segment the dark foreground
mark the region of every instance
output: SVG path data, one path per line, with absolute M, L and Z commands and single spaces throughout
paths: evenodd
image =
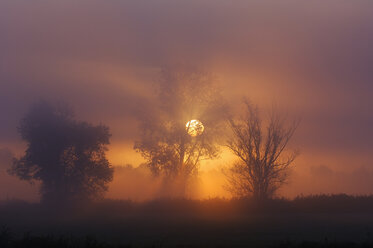
M 31 204 L 20 202 L 3 202 L 0 207 L 0 247 L 103 247 L 250 247 L 373 247 L 373 196 L 355 197 L 343 195 L 335 196 L 320 196 L 299 198 L 292 201 L 279 199 L 258 204 L 250 200 L 229 200 L 214 199 L 201 201 L 185 200 L 169 200 L 165 199 L 142 203 L 135 203 L 128 201 L 116 201 L 108 200 L 88 205 L 58 207 L 49 205 Z

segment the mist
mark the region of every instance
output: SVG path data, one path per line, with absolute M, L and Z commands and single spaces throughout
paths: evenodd
M 39 247 L 101 248 L 163 247 L 373 247 L 373 83 L 373 1 L 359 0 L 298 1 L 294 0 L 249 0 L 245 1 L 209 0 L 148 0 L 66 0 L 62 1 L 24 0 L 0 0 L 0 248 Z
M 26 149 L 17 132 L 17 124 L 31 104 L 41 98 L 57 101 L 66 101 L 74 107 L 78 119 L 108 125 L 112 133 L 111 143 L 108 153 L 109 160 L 115 166 L 131 164 L 136 168 L 145 161 L 133 148 L 134 142 L 139 139 L 138 119 L 146 116 L 155 98 L 154 87 L 163 68 L 171 65 L 190 64 L 214 75 L 225 99 L 235 107 L 244 95 L 265 109 L 275 102 L 291 116 L 302 116 L 302 124 L 297 131 L 291 146 L 302 150 L 293 173 L 309 179 L 307 185 L 295 179 L 289 182 L 288 189 L 283 195 L 295 195 L 306 191 L 310 193 L 347 191 L 356 194 L 371 193 L 370 185 L 356 187 L 354 180 L 337 179 L 332 186 L 319 187 L 318 180 L 324 180 L 310 170 L 311 166 L 325 164 L 330 170 L 341 172 L 334 177 L 344 178 L 344 174 L 355 177 L 354 171 L 364 168 L 370 173 L 372 166 L 371 150 L 373 146 L 371 81 L 373 77 L 371 69 L 373 54 L 371 45 L 373 41 L 371 3 L 366 1 L 342 2 L 338 1 L 303 3 L 292 1 L 279 2 L 274 1 L 264 2 L 254 1 L 231 4 L 224 1 L 191 1 L 180 3 L 169 1 L 157 1 L 145 4 L 137 1 L 112 2 L 90 1 L 89 5 L 84 1 L 65 1 L 60 3 L 36 1 L 0 1 L 0 33 L 2 40 L 0 48 L 0 148 L 18 156 Z M 2 197 L 30 198 L 36 188 L 7 175 L 2 164 L 1 183 L 11 179 L 11 186 L 3 187 Z M 201 166 L 201 181 L 212 181 L 213 175 L 219 174 L 221 169 L 231 163 L 233 157 L 227 152 L 223 152 L 217 160 L 208 161 Z M 119 180 L 114 179 L 113 192 L 109 191 L 108 196 L 124 198 L 136 198 L 132 192 L 119 194 L 114 188 L 138 188 Z M 202 196 L 226 196 L 222 188 L 225 180 L 216 179 L 218 183 Z M 143 187 L 143 196 L 153 194 Z

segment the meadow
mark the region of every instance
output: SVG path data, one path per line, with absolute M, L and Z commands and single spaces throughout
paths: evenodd
M 372 233 L 373 229 L 373 196 L 325 195 L 315 195 L 313 196 L 301 196 L 292 200 L 284 199 L 274 199 L 259 203 L 249 199 L 213 199 L 199 200 L 177 199 L 159 199 L 142 203 L 122 200 L 103 200 L 98 202 L 75 205 L 56 206 L 18 201 L 2 202 L 0 208 L 0 223 L 2 227 L 0 237 L 0 247 L 128 247 L 373 247 Z

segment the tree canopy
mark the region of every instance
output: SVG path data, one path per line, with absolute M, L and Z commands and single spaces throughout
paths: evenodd
M 113 170 L 105 155 L 110 136 L 109 129 L 107 126 L 101 125 L 94 126 L 86 122 L 75 121 L 72 110 L 66 106 L 60 105 L 52 105 L 44 101 L 40 101 L 32 107 L 21 121 L 18 130 L 22 138 L 27 144 L 27 149 L 22 157 L 14 159 L 13 165 L 10 169 L 10 173 L 15 175 L 24 180 L 32 182 L 37 181 L 41 182 L 40 192 L 44 201 L 66 202 L 87 200 L 100 197 L 107 189 L 107 184 L 113 179 Z
M 141 138 L 135 143 L 135 148 L 146 160 L 147 165 L 155 175 L 163 176 L 167 193 L 175 194 L 179 196 L 184 196 L 188 182 L 193 176 L 197 174 L 199 165 L 201 160 L 215 158 L 218 154 L 219 150 L 216 141 L 219 125 L 223 119 L 224 105 L 216 91 L 213 84 L 214 78 L 207 73 L 198 70 L 172 69 L 163 69 L 160 78 L 157 83 L 157 96 L 152 105 L 153 107 L 141 121 Z M 186 127 L 186 123 L 193 119 L 197 119 L 202 122 L 205 127 L 202 134 L 194 137 L 188 134 Z

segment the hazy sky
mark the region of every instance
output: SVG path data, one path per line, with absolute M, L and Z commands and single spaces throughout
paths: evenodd
M 31 103 L 40 98 L 66 101 L 76 109 L 76 118 L 109 125 L 113 135 L 109 153 L 110 161 L 116 165 L 131 163 L 136 166 L 141 162 L 140 156 L 133 151 L 133 143 L 137 136 L 136 115 L 143 110 L 144 100 L 152 96 L 152 88 L 161 68 L 168 65 L 187 64 L 197 66 L 214 74 L 227 100 L 234 103 L 244 95 L 263 108 L 268 108 L 274 102 L 292 116 L 302 116 L 302 122 L 291 145 L 300 148 L 301 153 L 290 183 L 283 191 L 287 194 L 330 192 L 373 193 L 373 117 L 373 2 L 360 0 L 300 1 L 224 1 L 214 0 L 176 1 L 172 0 L 158 1 L 110 1 L 87 0 L 41 1 L 1 0 L 0 5 L 0 150 L 1 176 L 9 179 L 3 171 L 10 152 L 19 155 L 24 147 L 17 133 L 16 125 Z M 216 171 L 230 161 L 227 154 L 222 159 L 209 162 L 203 172 L 209 181 L 220 177 Z M 222 192 L 221 186 L 209 183 L 209 193 Z M 1 183 L 0 187 L 8 187 L 7 192 L 12 195 L 9 184 Z

